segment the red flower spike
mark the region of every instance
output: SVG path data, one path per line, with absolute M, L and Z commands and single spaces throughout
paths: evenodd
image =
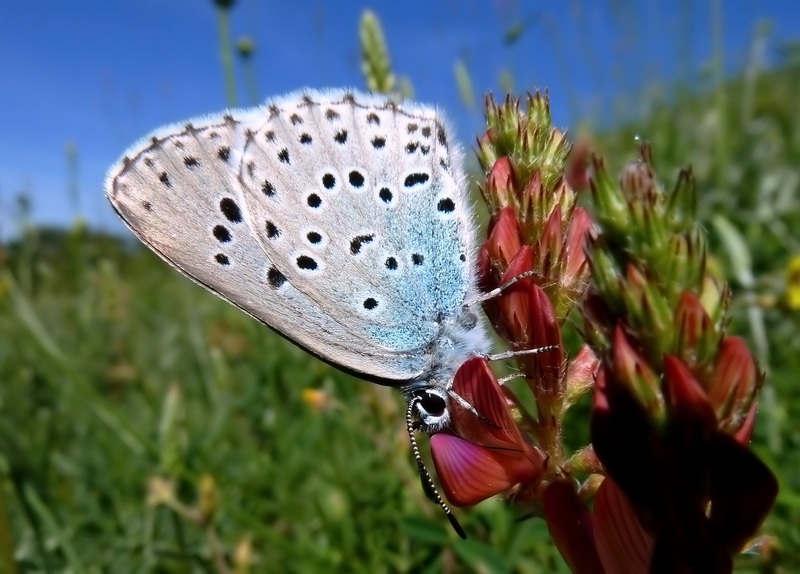
M 621 490 L 611 478 L 606 477 L 598 490 L 594 503 L 592 516 L 594 523 L 597 552 L 606 571 L 614 573 L 623 572 L 632 574 L 648 572 L 653 548 L 653 539 L 642 527 L 632 506 Z
M 452 390 L 476 411 L 478 415 L 456 401 L 451 401 L 451 419 L 448 431 L 431 437 L 431 451 L 435 469 L 448 501 L 457 506 L 469 506 L 509 489 L 518 483 L 535 481 L 543 470 L 544 463 L 542 455 L 525 442 L 511 414 L 503 391 L 485 359 L 473 358 L 463 364 L 456 373 Z
M 757 366 L 745 342 L 740 337 L 727 337 L 721 343 L 714 370 L 710 377 L 707 391 L 710 402 L 714 408 L 723 430 L 729 433 L 735 432 L 742 424 L 754 400 L 757 391 L 761 384 L 763 379 L 758 371 Z
M 555 481 L 547 486 L 542 495 L 543 511 L 552 538 L 573 574 L 601 574 L 605 573 L 595 546 L 595 536 L 592 518 L 586 507 L 579 499 L 573 482 Z
M 530 178 L 521 193 L 521 199 L 522 209 L 520 210 L 523 227 L 527 227 L 532 225 L 537 229 L 544 224 L 544 219 L 549 213 L 546 192 L 543 186 L 541 173 L 538 169 L 531 174 Z M 539 207 L 537 211 L 531 213 L 531 209 Z

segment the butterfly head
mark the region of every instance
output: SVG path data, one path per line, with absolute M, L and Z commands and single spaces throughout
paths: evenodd
M 447 427 L 450 420 L 448 391 L 428 382 L 428 386 L 422 386 L 410 389 L 406 394 L 414 415 L 417 419 L 419 429 L 428 434 L 432 434 L 442 430 Z

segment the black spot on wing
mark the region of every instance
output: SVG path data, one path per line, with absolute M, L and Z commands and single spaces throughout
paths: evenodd
M 316 270 L 318 266 L 317 262 L 313 258 L 306 255 L 300 255 L 296 260 L 297 265 L 300 269 L 307 270 Z
M 429 179 L 429 175 L 426 173 L 420 173 L 418 172 L 409 174 L 405 179 L 404 184 L 405 187 L 410 188 L 419 185 L 425 184 Z
M 232 236 L 229 230 L 225 226 L 221 225 L 216 225 L 213 229 L 213 234 L 215 238 L 219 241 L 224 243 L 232 241 Z
M 454 201 L 450 198 L 444 198 L 439 200 L 437 207 L 438 211 L 445 213 L 449 213 L 455 211 L 455 205 Z
M 279 288 L 285 283 L 286 279 L 284 275 L 274 267 L 270 267 L 267 273 L 267 279 L 270 285 L 274 288 Z
M 242 222 L 242 213 L 237 203 L 232 198 L 226 197 L 219 202 L 220 209 L 224 216 L 232 223 L 238 223 Z
M 366 234 L 364 235 L 356 236 L 351 240 L 350 247 L 350 251 L 352 255 L 356 255 L 360 252 L 363 245 L 370 243 L 374 240 L 374 234 Z

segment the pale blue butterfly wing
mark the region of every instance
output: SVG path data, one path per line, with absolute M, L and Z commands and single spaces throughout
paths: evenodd
M 342 91 L 295 94 L 266 102 L 262 107 L 164 128 L 130 150 L 108 174 L 106 193 L 123 220 L 141 240 L 180 271 L 328 362 L 369 379 L 390 384 L 427 379 L 446 359 L 454 362 L 451 372 L 470 352 L 483 351 L 486 343 L 480 328 L 466 341 L 448 339 L 445 332 L 474 289 L 474 231 L 459 156 L 437 111 L 425 106 L 397 103 L 390 98 Z M 451 353 L 448 345 L 467 347 Z

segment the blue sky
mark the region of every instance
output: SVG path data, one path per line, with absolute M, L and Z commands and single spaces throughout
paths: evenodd
M 459 98 L 453 71 L 457 59 L 466 62 L 477 96 L 491 90 L 500 92 L 499 71 L 511 71 L 516 91 L 549 88 L 556 122 L 567 129 L 588 113 L 597 118 L 612 118 L 612 95 L 633 96 L 639 87 L 703 69 L 712 55 L 710 1 L 643 0 L 521 1 L 505 0 L 406 0 L 399 2 L 272 0 L 238 0 L 232 14 L 232 38 L 248 35 L 255 41 L 254 63 L 261 97 L 277 95 L 303 87 L 364 86 L 359 61 L 358 20 L 365 7 L 374 8 L 384 27 L 395 71 L 411 80 L 416 99 L 437 104 L 449 112 L 462 143 L 470 145 L 480 128 L 480 110 L 468 110 Z M 66 146 L 72 141 L 78 150 L 79 213 L 93 225 L 122 230 L 101 194 L 105 170 L 132 142 L 158 126 L 227 107 L 221 64 L 217 12 L 211 0 L 29 0 L 1 3 L 0 20 L 0 238 L 16 231 L 14 196 L 23 191 L 32 199 L 32 218 L 39 223 L 69 224 L 77 214 L 70 199 Z M 772 27 L 765 59 L 770 62 L 780 42 L 800 38 L 800 2 L 793 0 L 754 2 L 747 0 L 721 0 L 726 69 L 735 71 L 745 61 L 758 21 L 770 21 Z M 523 34 L 511 47 L 503 41 L 507 30 L 517 22 L 525 22 Z M 238 64 L 239 104 L 250 105 Z

